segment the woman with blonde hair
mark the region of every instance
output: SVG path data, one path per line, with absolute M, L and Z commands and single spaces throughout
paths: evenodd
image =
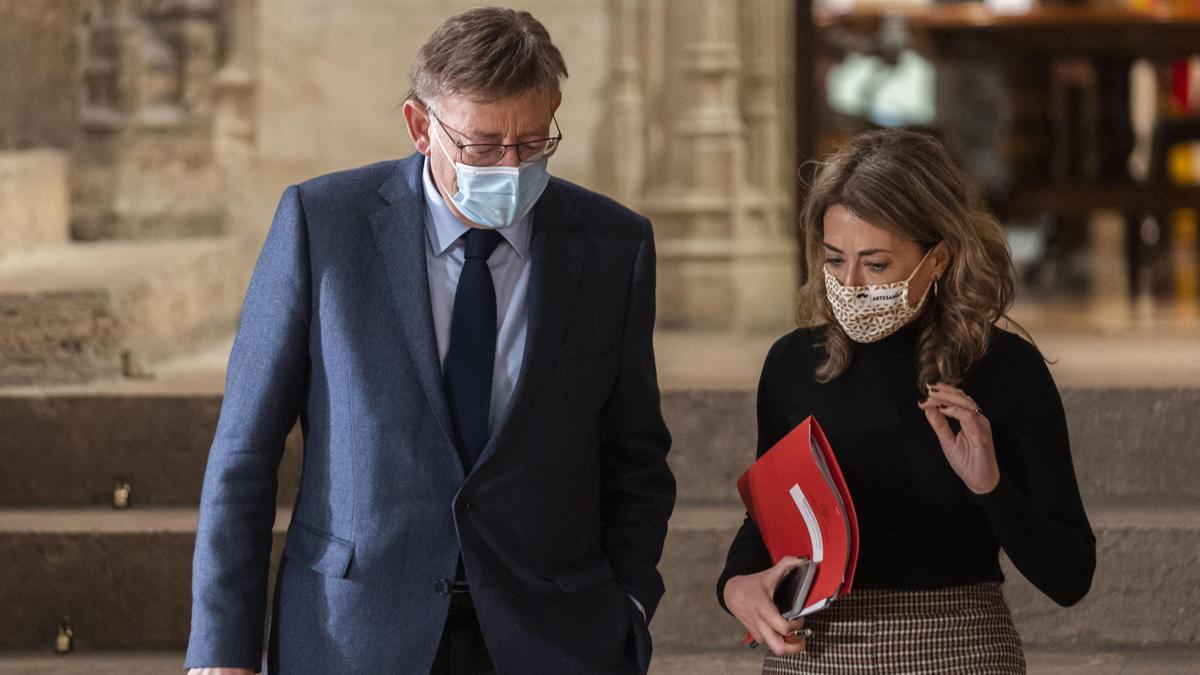
M 748 517 L 733 541 L 717 590 L 720 603 L 769 649 L 763 673 L 1026 672 L 1022 646 L 1000 588 L 999 551 L 1004 551 L 1020 573 L 1061 606 L 1074 605 L 1089 591 L 1095 564 L 1095 540 L 1078 492 L 1060 395 L 1036 346 L 999 326 L 1014 297 L 1014 271 L 1003 233 L 935 138 L 912 132 L 889 130 L 860 134 L 820 165 L 802 210 L 807 276 L 798 296 L 799 328 L 775 342 L 766 359 L 757 393 L 759 456 L 811 414 L 825 430 L 854 499 L 860 531 L 860 550 L 854 591 L 804 620 L 785 621 L 771 599 L 777 583 L 797 561 L 788 557 L 773 566 L 756 525 Z

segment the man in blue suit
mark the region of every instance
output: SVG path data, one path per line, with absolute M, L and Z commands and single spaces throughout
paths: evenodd
M 419 52 L 404 116 L 418 155 L 313 179 L 285 191 L 254 273 L 229 364 L 225 397 L 204 483 L 194 563 L 192 631 L 185 665 L 197 672 L 246 672 L 260 668 L 278 465 L 286 435 L 299 417 L 305 441 L 301 486 L 284 545 L 271 614 L 266 666 L 271 673 L 645 673 L 650 657 L 649 621 L 665 589 L 657 568 L 676 490 L 666 459 L 670 438 L 662 419 L 652 348 L 655 254 L 649 221 L 606 198 L 547 175 L 546 161 L 562 139 L 554 116 L 566 67 L 543 26 L 527 13 L 487 7 L 468 11 L 443 23 Z

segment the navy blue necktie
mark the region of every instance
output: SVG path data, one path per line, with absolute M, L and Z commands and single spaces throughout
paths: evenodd
M 464 236 L 466 243 L 466 255 L 456 291 L 452 315 L 449 346 L 444 365 L 444 375 L 448 398 L 458 437 L 459 453 L 465 470 L 469 471 L 478 459 L 489 437 L 489 418 L 497 336 L 497 310 L 495 289 L 487 260 L 503 238 L 497 231 L 472 228 Z

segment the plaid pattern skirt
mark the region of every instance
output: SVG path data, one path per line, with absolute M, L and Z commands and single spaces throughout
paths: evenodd
M 855 590 L 826 609 L 807 617 L 806 626 L 813 631 L 803 654 L 780 657 L 768 653 L 762 672 L 769 675 L 955 673 L 1024 674 L 1026 669 L 1022 645 L 998 583 L 981 583 L 927 591 L 905 591 L 874 589 Z

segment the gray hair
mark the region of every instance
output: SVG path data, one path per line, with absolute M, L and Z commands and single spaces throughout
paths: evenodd
M 420 49 L 410 72 L 412 87 L 405 100 L 417 99 L 426 102 L 443 95 L 462 95 L 481 100 L 495 100 L 517 96 L 530 89 L 537 89 L 550 94 L 558 94 L 560 81 L 567 77 L 567 70 L 562 56 L 543 25 L 528 12 L 496 7 L 470 9 L 452 17 L 439 26 Z

